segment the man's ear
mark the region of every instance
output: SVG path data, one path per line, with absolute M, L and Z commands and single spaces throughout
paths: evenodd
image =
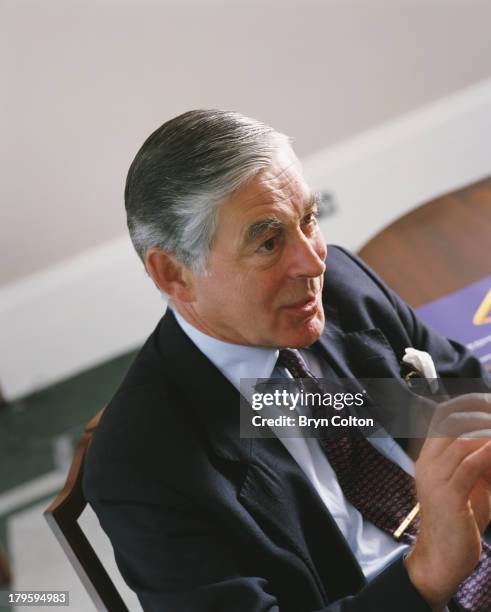
M 148 273 L 157 287 L 163 291 L 170 297 L 180 301 L 189 302 L 194 301 L 193 280 L 193 274 L 189 268 L 180 262 L 171 254 L 156 248 L 150 248 L 145 255 L 145 265 Z

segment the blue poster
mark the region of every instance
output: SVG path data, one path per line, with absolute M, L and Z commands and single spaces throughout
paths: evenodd
M 426 323 L 446 337 L 459 341 L 472 351 L 488 369 L 491 368 L 491 275 L 448 295 L 415 309 L 419 317 Z

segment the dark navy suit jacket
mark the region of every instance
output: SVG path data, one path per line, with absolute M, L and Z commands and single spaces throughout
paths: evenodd
M 425 612 L 429 609 L 408 578 L 402 559 L 395 562 L 368 584 L 334 520 L 303 472 L 278 439 L 240 439 L 239 434 L 239 393 L 185 335 L 169 309 L 147 341 L 101 419 L 87 456 L 84 477 L 84 492 L 112 543 L 119 569 L 130 587 L 135 590 L 145 610 L 231 612 L 392 611 Z M 418 321 L 411 309 L 383 284 L 359 259 L 337 247 L 329 247 L 323 292 L 326 318 L 325 332 L 314 346 L 320 356 L 326 356 L 339 374 L 351 377 L 400 377 L 399 363 L 407 346 L 430 352 L 441 377 L 485 377 L 482 367 L 462 346 L 444 339 Z

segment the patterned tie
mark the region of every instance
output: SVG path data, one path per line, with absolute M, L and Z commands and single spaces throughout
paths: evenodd
M 354 427 L 349 435 L 331 438 L 326 436 L 320 438 L 319 442 L 336 474 L 337 478 L 345 496 L 353 506 L 357 508 L 364 518 L 392 536 L 417 503 L 414 478 L 408 474 L 400 467 L 382 455 L 361 433 L 358 429 Z M 491 548 L 483 541 L 480 561 L 473 573 L 459 587 L 454 598 L 464 609 L 474 612 L 489 612 L 491 608 Z M 281 349 L 279 353 L 278 364 L 285 367 L 295 379 L 308 379 L 316 384 L 316 377 L 309 369 L 298 351 L 294 349 Z M 415 516 L 397 540 L 410 544 L 414 542 L 419 526 L 419 516 Z M 313 409 L 316 416 L 322 416 L 322 407 L 317 406 Z M 347 408 L 337 411 L 341 417 L 349 416 Z

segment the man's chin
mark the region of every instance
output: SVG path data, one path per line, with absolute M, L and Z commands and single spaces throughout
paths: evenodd
M 299 323 L 298 326 L 292 326 L 290 330 L 285 335 L 281 346 L 285 347 L 296 348 L 306 347 L 309 346 L 318 340 L 324 329 L 324 314 L 322 310 L 318 310 L 314 316 L 307 320 Z

